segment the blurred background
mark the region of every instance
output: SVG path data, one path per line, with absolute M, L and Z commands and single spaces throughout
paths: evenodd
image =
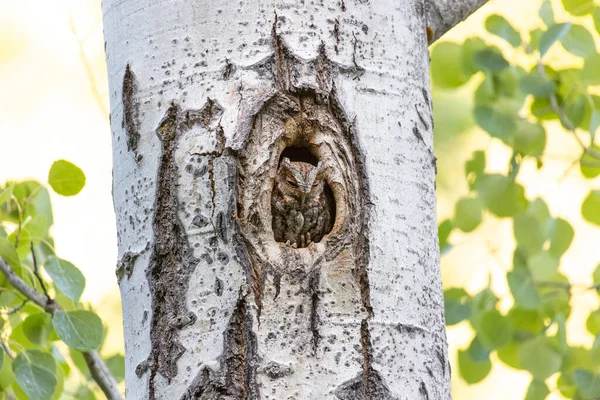
M 78 266 L 86 276 L 87 285 L 82 299 L 92 302 L 109 329 L 109 336 L 102 352 L 109 354 L 123 349 L 119 294 L 115 275 L 116 255 L 116 233 L 111 192 L 111 137 L 108 119 L 109 107 L 100 4 L 100 0 L 0 0 L 0 182 L 30 178 L 46 183 L 49 166 L 57 159 L 66 159 L 78 165 L 86 174 L 86 186 L 78 196 L 62 198 L 51 191 L 55 223 L 52 229 L 58 255 Z M 573 243 L 562 259 L 560 270 L 575 284 L 590 285 L 592 272 L 598 262 L 599 230 L 581 219 L 580 206 L 591 186 L 571 164 L 580 150 L 576 142 L 566 134 L 552 134 L 551 129 L 562 130 L 559 123 L 546 125 L 549 132 L 544 167 L 538 170 L 533 163 L 522 165 L 518 181 L 523 184 L 528 198 L 544 197 L 552 215 L 569 220 L 576 233 Z M 438 159 L 438 217 L 440 221 L 453 216 L 455 202 L 469 192 L 464 176 L 464 163 L 476 149 L 486 150 L 488 172 L 506 173 L 512 150 L 477 128 L 472 116 L 473 92 L 480 80 L 475 79 L 458 89 L 450 90 L 433 87 L 435 126 L 435 153 Z M 443 287 L 462 287 L 473 294 L 489 283 L 500 300 L 499 311 L 507 310 L 513 302 L 504 276 L 512 265 L 512 253 L 515 247 L 511 219 L 486 218 L 473 234 L 452 233 L 453 248 L 442 257 Z M 465 321 L 448 328 L 448 335 L 453 374 L 452 382 L 454 399 L 524 399 L 531 377 L 528 373 L 509 368 L 492 356 L 492 372 L 480 383 L 469 385 L 459 376 L 456 361 L 457 350 L 467 348 L 475 333 Z M 476 35 L 492 42 L 509 54 L 512 50 L 484 30 L 484 20 L 492 13 L 503 15 L 520 31 L 529 31 L 541 24 L 538 16 L 541 0 L 493 0 L 441 39 L 461 43 L 467 37 Z M 590 346 L 594 339 L 583 327 L 590 311 L 598 308 L 598 296 L 592 292 L 582 292 L 571 298 L 572 314 L 568 321 L 569 343 Z M 557 48 L 547 55 L 554 65 L 576 65 L 582 61 Z M 556 20 L 561 18 L 561 8 L 556 6 Z M 548 399 L 563 398 L 557 393 L 553 392 Z

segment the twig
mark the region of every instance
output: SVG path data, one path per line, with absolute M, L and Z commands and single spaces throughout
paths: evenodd
M 34 249 L 33 242 L 30 242 L 31 255 L 32 255 L 34 270 L 34 274 L 36 277 L 48 301 L 48 302 L 52 302 L 52 300 L 48 293 L 46 286 L 39 272 L 39 268 L 38 267 Z
M 82 352 L 91 375 L 105 395 L 110 400 L 124 400 L 118 389 L 118 384 L 115 379 L 110 373 L 108 368 L 103 360 L 95 350 L 88 352 Z M 0 270 L 5 276 L 9 283 L 22 294 L 50 314 L 52 314 L 56 311 L 61 310 L 61 307 L 53 300 L 43 295 L 30 286 L 18 276 L 10 266 L 0 257 Z
M 69 24 L 72 32 L 77 42 L 79 54 L 81 59 L 88 78 L 89 83 L 92 94 L 105 119 L 108 119 L 109 113 L 107 109 L 103 99 L 99 92 L 97 83 L 94 74 L 93 69 L 88 59 L 84 49 L 82 40 L 80 38 L 76 29 L 74 21 L 69 9 Z
M 11 308 L 6 311 L 6 314 L 10 315 L 15 313 L 19 311 L 30 301 L 29 299 L 25 299 L 19 306 Z
M 585 153 L 599 160 L 600 160 L 600 151 L 596 150 L 591 147 L 587 147 L 583 142 L 576 132 L 576 128 L 572 122 L 568 117 L 563 109 L 559 106 L 558 101 L 556 96 L 553 92 L 549 97 L 551 109 L 558 115 L 560 120 L 566 128 L 570 131 Z M 538 72 L 542 77 L 547 78 L 543 65 L 539 59 L 537 62 L 537 68 Z
M 14 360 L 16 356 L 4 341 L 1 341 L 0 344 L 7 356 L 12 360 Z

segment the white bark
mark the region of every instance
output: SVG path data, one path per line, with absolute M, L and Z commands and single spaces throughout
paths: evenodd
M 125 330 L 127 399 L 238 399 L 449 399 L 450 395 L 435 210 L 435 160 L 433 152 L 425 10 L 421 1 L 345 0 L 338 2 L 266 0 L 195 2 L 180 0 L 104 0 L 103 7 L 111 99 L 114 169 L 114 202 L 118 222 L 120 283 Z M 336 196 L 336 226 L 322 241 L 303 249 L 293 249 L 273 241 L 269 203 L 273 175 L 282 150 L 298 143 L 303 136 L 311 152 L 328 165 L 327 179 Z

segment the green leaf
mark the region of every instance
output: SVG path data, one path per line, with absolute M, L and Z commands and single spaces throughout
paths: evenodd
M 478 150 L 473 152 L 471 157 L 465 164 L 465 176 L 468 177 L 472 174 L 476 176 L 483 175 L 485 168 L 486 160 L 485 155 L 485 151 Z
M 596 375 L 589 371 L 583 369 L 579 369 L 574 371 L 573 375 L 573 379 L 582 395 L 584 399 L 595 399 L 600 397 L 600 376 Z
M 11 386 L 14 381 L 14 375 L 12 371 L 12 361 L 3 351 L 1 352 L 2 358 L 2 362 L 0 362 L 1 367 L 0 370 L 0 394 L 7 388 Z
M 581 57 L 585 57 L 590 56 L 596 53 L 596 48 L 594 39 L 587 29 L 581 25 L 573 24 L 562 40 L 562 45 L 567 51 L 576 56 Z
M 512 328 L 507 318 L 501 315 L 495 308 L 484 313 L 479 321 L 478 328 L 478 335 L 483 345 L 491 349 L 496 349 L 504 346 L 511 341 L 513 333 Z
M 548 235 L 550 242 L 549 254 L 558 259 L 569 249 L 574 237 L 574 231 L 570 224 L 565 220 L 560 218 L 550 220 L 547 227 L 548 231 Z
M 474 60 L 474 54 L 481 50 L 485 49 L 488 47 L 483 40 L 477 37 L 473 37 L 465 40 L 462 46 L 461 66 L 464 76 L 469 78 L 475 73 L 479 72 L 479 68 L 475 65 Z
M 536 97 L 531 104 L 530 111 L 533 116 L 539 120 L 543 121 L 546 120 L 555 120 L 559 119 L 558 115 L 552 110 L 551 104 L 549 98 L 544 98 Z
M 600 190 L 595 190 L 590 192 L 583 202 L 581 208 L 581 212 L 584 219 L 589 222 L 596 225 L 600 225 Z
M 59 160 L 54 162 L 50 169 L 48 177 L 48 182 L 54 190 L 57 193 L 64 196 L 71 196 L 75 195 L 81 191 L 85 184 L 85 176 L 82 170 L 75 165 L 65 160 Z
M 574 398 L 577 392 L 577 388 L 574 382 L 569 376 L 570 374 L 564 373 L 566 372 L 562 372 L 557 380 L 557 388 L 559 391 L 565 398 L 570 399 Z
M 546 251 L 542 251 L 530 258 L 527 263 L 532 276 L 534 281 L 545 281 L 549 280 L 557 273 L 559 265 L 559 261 L 551 255 Z
M 596 267 L 593 273 L 593 281 L 594 285 L 600 284 L 600 262 Z
M 530 384 L 528 390 L 526 394 L 525 400 L 543 400 L 547 397 L 550 392 L 546 385 L 543 381 L 539 381 L 534 379 Z
M 539 47 L 540 58 L 543 58 L 544 56 L 550 48 L 556 41 L 560 41 L 567 33 L 571 26 L 571 23 L 565 23 L 563 24 L 557 24 L 550 26 L 546 32 L 544 32 L 540 38 L 540 42 Z
M 115 379 L 119 382 L 123 381 L 125 377 L 125 365 L 124 356 L 120 354 L 116 354 L 106 359 L 106 363 L 109 370 Z
M 476 362 L 473 360 L 471 358 L 468 350 L 458 350 L 458 363 L 459 367 L 460 375 L 468 384 L 473 384 L 479 382 L 485 378 L 489 373 L 491 369 L 491 363 L 489 360 L 481 362 Z
M 473 58 L 473 63 L 479 70 L 493 72 L 497 73 L 502 71 L 509 67 L 509 63 L 507 62 L 499 51 L 496 51 L 491 48 L 488 48 L 474 53 Z
M 23 333 L 31 343 L 38 345 L 42 347 L 46 347 L 53 329 L 51 316 L 45 312 L 37 312 L 39 313 L 32 314 L 27 317 L 23 323 Z
M 596 85 L 600 84 L 600 54 L 595 54 L 585 58 L 584 62 L 584 66 L 581 73 L 582 81 L 590 85 Z
M 566 290 L 569 284 L 569 280 L 563 275 L 558 273 L 548 280 L 549 284 L 542 285 L 537 288 L 541 296 L 543 309 L 549 318 L 556 318 L 561 314 L 568 319 L 571 310 L 570 305 L 570 291 Z
M 543 125 L 531 123 L 525 120 L 520 120 L 517 124 L 516 135 L 515 135 L 513 148 L 522 155 L 529 156 L 538 156 L 542 155 L 546 146 L 546 132 Z
M 526 214 L 534 217 L 540 226 L 545 226 L 550 218 L 550 213 L 548 208 L 544 200 L 540 198 L 536 198 L 530 203 L 527 209 Z
M 476 123 L 493 137 L 501 139 L 502 141 L 506 143 L 510 141 L 516 130 L 517 125 L 514 116 L 506 114 L 496 109 L 486 106 L 476 106 L 474 110 L 474 116 Z
M 21 263 L 16 249 L 14 245 L 7 239 L 3 237 L 0 237 L 0 257 L 6 262 L 17 272 L 21 270 Z
M 593 13 L 593 19 L 595 28 L 598 33 L 600 33 L 600 7 L 596 7 Z
M 530 333 L 536 335 L 542 332 L 545 328 L 544 321 L 538 310 L 529 310 L 517 307 L 513 307 L 508 314 L 508 319 L 515 331 Z
M 472 341 L 468 349 L 469 357 L 474 361 L 478 363 L 482 362 L 489 361 L 489 357 L 491 350 L 483 345 L 477 336 L 475 336 Z
M 3 204 L 11 199 L 13 191 L 15 184 L 13 183 L 9 185 L 7 183 L 6 187 L 0 192 L 0 206 L 4 205 Z
M 56 367 L 56 363 L 51 354 L 36 350 L 25 350 L 18 355 L 13 362 L 12 368 L 16 380 L 28 397 L 32 399 L 41 400 L 51 399 L 57 384 Z
M 585 120 L 586 112 L 590 108 L 587 100 L 584 95 L 581 95 L 576 97 L 573 101 L 568 103 L 565 108 L 565 113 L 572 124 L 576 127 L 581 127 Z M 565 129 L 569 129 L 563 124 L 562 124 Z
M 483 175 L 478 181 L 476 185 L 476 189 L 483 202 L 490 212 L 499 217 L 508 217 L 513 216 L 525 210 L 528 203 L 524 195 L 524 190 L 522 186 L 514 182 L 511 178 L 497 174 Z
M 537 309 L 541 303 L 541 298 L 530 274 L 527 270 L 520 269 L 516 269 L 507 273 L 507 281 L 511 292 L 517 304 L 525 309 Z
M 559 371 L 562 363 L 562 356 L 551 346 L 549 339 L 543 336 L 539 336 L 523 343 L 520 348 L 518 355 L 520 364 L 533 375 L 534 379 L 543 380 L 555 373 Z
M 531 255 L 540 251 L 545 241 L 545 236 L 541 225 L 535 217 L 524 213 L 523 214 L 519 214 L 514 217 L 513 230 L 516 241 L 519 247 L 525 251 L 527 255 Z
M 597 132 L 598 127 L 600 127 L 600 109 L 598 109 L 596 105 L 592 110 L 591 112 L 588 130 L 590 134 L 590 138 L 592 142 L 595 140 L 596 130 Z M 592 146 L 597 146 L 594 144 L 592 144 Z
M 52 255 L 51 254 L 43 267 L 53 280 L 57 288 L 70 299 L 76 302 L 81 296 L 85 287 L 85 278 L 78 268 L 69 262 Z
M 452 89 L 464 85 L 471 77 L 463 72 L 462 63 L 462 46 L 456 43 L 446 42 L 441 42 L 434 47 L 431 54 L 431 64 L 430 68 L 433 84 L 444 89 Z
M 454 227 L 451 220 L 444 220 L 438 227 L 438 236 L 439 240 L 440 252 L 442 253 L 448 250 L 452 246 L 448 243 L 448 239 Z
M 545 0 L 540 9 L 539 13 L 542 20 L 546 26 L 551 26 L 555 24 L 553 8 L 552 10 L 552 4 L 550 0 Z
M 450 326 L 458 323 L 466 319 L 470 318 L 472 310 L 471 305 L 471 298 L 465 290 L 458 288 L 452 288 L 444 291 L 444 299 L 445 311 L 446 325 Z
M 80 310 L 70 312 L 58 311 L 53 314 L 53 325 L 59 337 L 71 348 L 82 351 L 89 351 L 96 350 L 100 345 L 102 341 L 104 332 L 102 322 L 96 314 L 90 311 Z
M 581 171 L 581 175 L 588 179 L 592 179 L 600 175 L 600 160 L 593 155 L 589 154 L 584 151 L 581 155 L 581 159 L 579 161 L 579 167 Z M 590 146 L 591 150 L 596 152 L 600 155 L 600 146 L 594 144 Z
M 600 333 L 600 310 L 597 310 L 593 312 L 588 316 L 586 323 L 587 330 L 593 335 L 599 335 Z
M 516 341 L 512 341 L 507 345 L 497 350 L 497 355 L 500 360 L 507 365 L 513 368 L 518 369 L 522 369 L 519 363 L 518 358 L 518 354 L 520 347 L 520 343 Z
M 536 72 L 534 71 L 530 73 L 521 77 L 519 81 L 521 90 L 525 93 L 530 94 L 536 97 L 549 97 L 556 89 L 556 84 L 552 81 Z
M 594 9 L 595 5 L 594 4 L 594 0 L 562 0 L 562 4 L 565 10 L 572 15 L 577 16 L 582 16 L 591 13 Z
M 489 32 L 498 36 L 505 40 L 509 43 L 514 47 L 519 47 L 521 43 L 521 36 L 504 17 L 495 14 L 488 17 L 485 22 L 485 27 Z
M 534 50 L 539 50 L 540 40 L 545 31 L 540 28 L 537 28 L 529 32 L 530 39 L 529 44 L 531 49 L 527 49 L 527 53 L 531 53 L 533 49 Z
M 482 211 L 483 207 L 481 201 L 476 198 L 461 198 L 455 205 L 455 213 L 453 222 L 456 227 L 464 232 L 471 232 L 482 222 Z

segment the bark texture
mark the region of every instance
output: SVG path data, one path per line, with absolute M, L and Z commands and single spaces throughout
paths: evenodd
M 277 0 L 217 1 L 209 5 L 185 1 L 104 0 L 103 6 L 111 94 L 114 161 L 114 195 L 121 258 L 118 263 L 125 329 L 127 399 L 450 399 L 435 210 L 435 159 L 433 153 L 425 4 L 420 0 L 398 2 L 367 0 L 328 2 L 304 2 Z M 332 230 L 319 241 L 298 249 L 274 240 L 270 199 L 277 169 L 282 157 L 325 165 L 324 177 L 335 198 L 335 219 Z

